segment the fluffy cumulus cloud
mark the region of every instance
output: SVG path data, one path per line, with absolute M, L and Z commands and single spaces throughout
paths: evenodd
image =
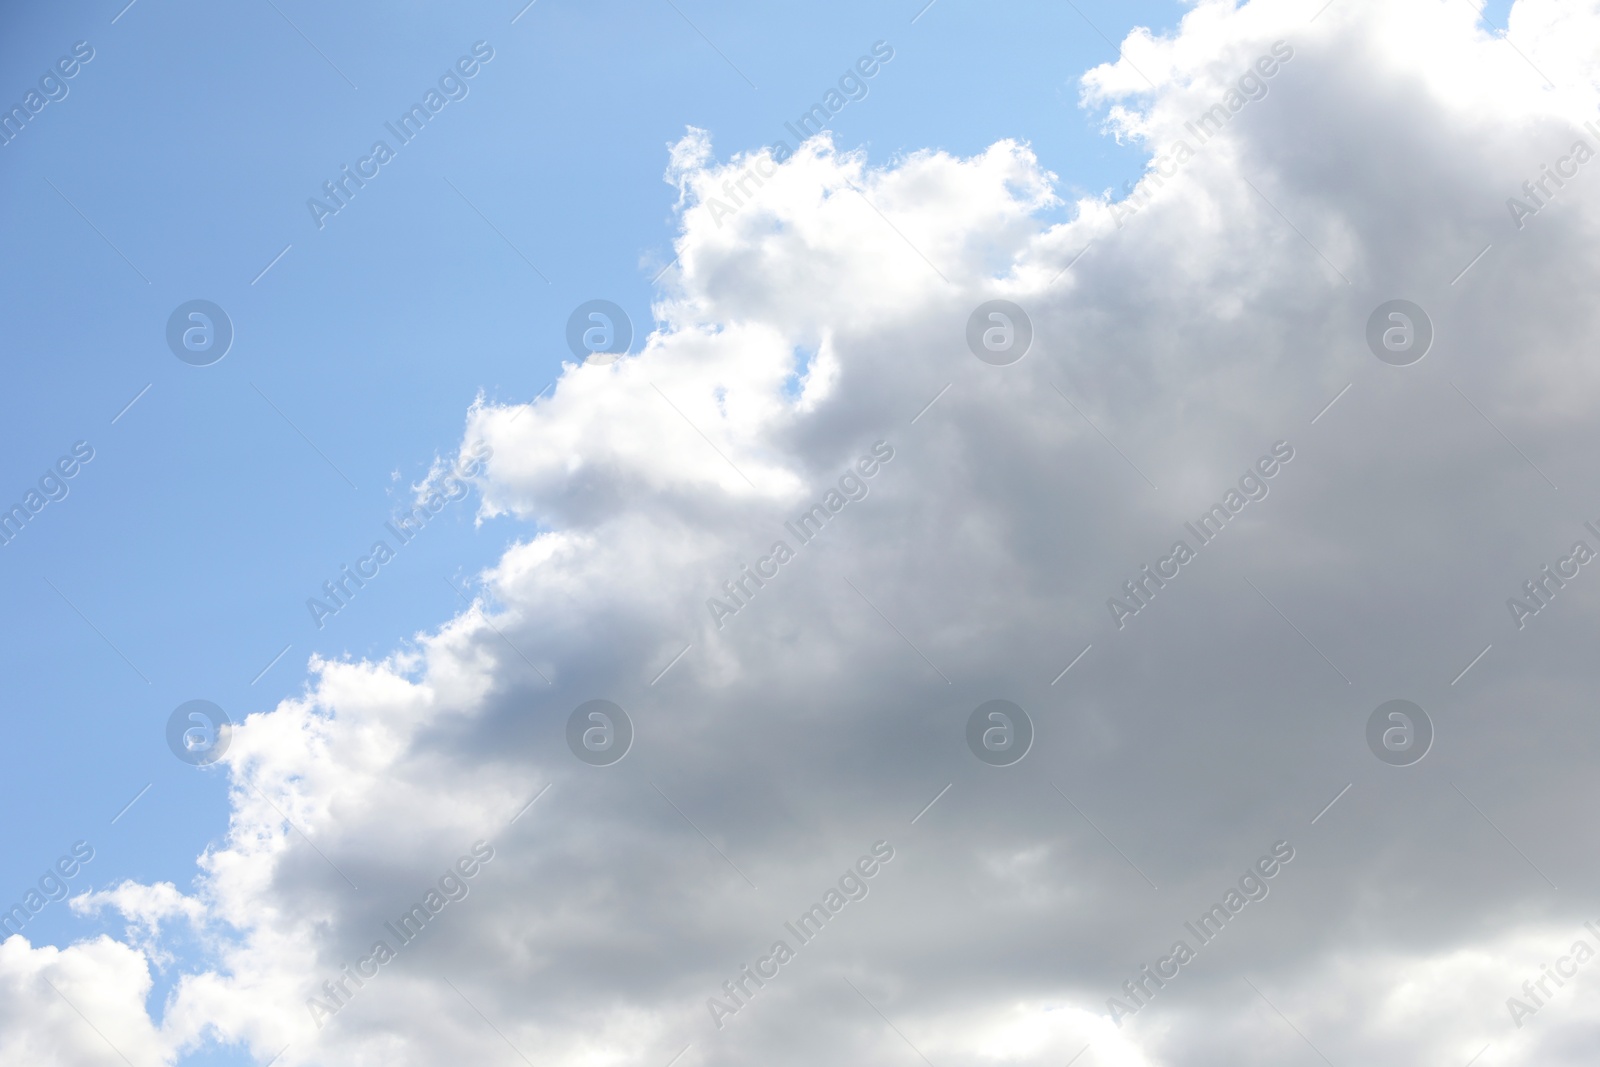
M 880 1063 L 1158 1065 L 1353 1063 L 1581 1064 L 1600 1040 L 1600 875 L 1582 817 L 1600 798 L 1592 649 L 1600 564 L 1595 304 L 1600 177 L 1594 1 L 1520 0 L 1501 38 L 1463 0 L 1200 2 L 1170 38 L 1139 33 L 1083 83 L 1085 106 L 1151 154 L 1151 169 L 1132 195 L 1064 204 L 1026 144 L 1002 142 L 969 159 L 930 151 L 882 161 L 814 139 L 789 158 L 718 152 L 709 134 L 692 130 L 668 155 L 682 228 L 643 347 L 610 365 L 574 365 L 531 406 L 481 402 L 468 413 L 463 453 L 493 448 L 478 481 L 484 513 L 516 516 L 528 533 L 480 578 L 471 608 L 383 662 L 315 661 L 306 694 L 243 723 L 227 756 L 232 821 L 188 890 L 127 884 L 76 905 L 125 915 L 127 934 L 58 948 L 0 944 L 0 1060 L 35 1063 L 169 1062 L 213 1039 L 299 1065 Z M 1010 767 L 982 763 L 967 744 L 969 716 L 988 700 L 1014 701 L 1033 723 L 1030 751 Z M 1435 735 L 1425 760 L 1395 767 L 1368 747 L 1368 717 L 1392 698 L 1422 707 Z M 569 746 L 569 715 L 593 698 L 624 708 L 634 737 L 621 762 L 591 766 Z M 991 299 L 1024 308 L 1033 336 L 1023 359 L 998 366 L 968 348 L 969 316 Z M 1373 310 L 1396 298 L 1421 306 L 1433 335 L 1425 359 L 1380 361 L 1367 339 Z M 166 938 L 182 934 L 208 959 L 150 997 Z

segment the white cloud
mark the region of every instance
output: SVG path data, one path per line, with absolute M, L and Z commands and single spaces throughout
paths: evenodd
M 51 946 L 31 947 L 23 936 L 13 935 L 0 944 L 0 1062 L 23 1064 L 104 1064 L 120 1054 L 139 1064 L 163 1062 L 164 1042 L 146 1014 L 144 1000 L 153 982 L 140 952 L 106 937 L 82 941 L 62 950 Z

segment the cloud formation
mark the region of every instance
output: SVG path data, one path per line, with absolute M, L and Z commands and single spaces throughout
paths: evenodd
M 314 660 L 306 694 L 241 723 L 222 764 L 232 783 L 229 833 L 201 858 L 193 893 L 130 884 L 77 905 L 119 910 L 131 931 L 58 950 L 14 937 L 0 946 L 0 1059 L 80 1065 L 106 1056 L 64 998 L 134 1062 L 162 1063 L 212 1037 L 284 1064 L 669 1063 L 1054 1063 L 1098 1065 L 1467 1062 L 1580 1064 L 1596 1044 L 1594 976 L 1548 983 L 1532 1016 L 1507 1007 L 1589 933 L 1597 868 L 1576 821 L 1597 799 L 1587 574 L 1519 630 L 1504 603 L 1599 520 L 1593 304 L 1598 169 L 1584 167 L 1519 226 L 1505 202 L 1591 133 L 1600 4 L 1521 0 L 1500 40 L 1459 0 L 1373 4 L 1200 1 L 1170 39 L 1134 33 L 1119 60 L 1084 76 L 1084 102 L 1161 160 L 1182 140 L 1193 150 L 1172 173 L 1153 167 L 1128 208 L 1105 198 L 1063 204 L 1027 144 L 1003 141 L 968 159 L 932 150 L 878 162 L 817 137 L 781 164 L 759 151 L 718 163 L 709 134 L 693 129 L 668 155 L 682 228 L 642 350 L 608 365 L 569 365 L 552 393 L 524 406 L 482 400 L 467 413 L 462 453 L 487 445 L 480 509 L 526 521 L 529 534 L 481 576 L 472 607 L 383 661 Z M 1116 1021 L 1107 1004 L 1278 840 L 1296 857 L 1160 994 Z M 892 842 L 895 861 L 731 1017 L 706 1006 L 876 840 Z M 331 1019 L 307 1007 L 480 840 L 496 855 L 368 987 L 350 984 Z M 895 456 L 730 618 L 705 607 L 832 488 L 881 441 Z M 1012 766 L 988 766 L 967 749 L 967 716 L 991 699 L 1012 700 L 1032 718 L 1033 748 Z M 600 768 L 573 758 L 566 718 L 593 697 L 620 704 L 635 727 L 628 757 Z M 1376 759 L 1365 738 L 1373 709 L 1403 696 L 1432 717 L 1433 751 L 1409 767 Z M 1139 611 L 1121 618 L 1106 603 L 1220 500 L 1231 515 L 1175 582 L 1140 584 Z M 1368 350 L 1368 316 L 1394 298 L 1421 305 L 1436 335 L 1427 357 L 1401 368 Z M 1025 309 L 1034 337 L 1026 357 L 1003 367 L 977 359 L 965 341 L 972 310 L 998 298 Z M 145 1004 L 163 933 L 181 919 L 214 963 L 180 977 L 152 1020 Z M 1263 494 L 1234 510 L 1226 497 L 1279 441 L 1294 451 Z M 769 175 L 732 217 L 705 205 L 747 169 Z M 1265 54 L 1281 64 L 1233 109 L 1228 94 Z M 1188 125 L 1221 101 L 1230 118 L 1200 144 Z

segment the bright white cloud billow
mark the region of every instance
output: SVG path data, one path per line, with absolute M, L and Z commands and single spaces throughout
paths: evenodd
M 700 1064 L 1032 1064 L 1143 1065 L 1455 1063 L 1577 1065 L 1593 1057 L 1600 972 L 1596 877 L 1583 816 L 1599 799 L 1592 635 L 1600 580 L 1582 566 L 1519 628 L 1506 603 L 1600 524 L 1594 302 L 1600 172 L 1595 110 L 1600 4 L 1521 0 L 1506 41 L 1482 31 L 1464 0 L 1202 3 L 1170 40 L 1135 34 L 1120 60 L 1085 76 L 1085 100 L 1163 164 L 1127 204 L 1061 203 L 1027 145 L 1004 141 L 969 159 L 928 151 L 888 162 L 814 140 L 781 164 L 762 153 L 719 160 L 702 130 L 670 149 L 683 227 L 643 350 L 607 366 L 574 366 L 532 406 L 481 402 L 468 413 L 463 445 L 493 448 L 480 482 L 485 513 L 516 515 L 531 532 L 483 576 L 475 606 L 384 662 L 315 661 L 308 693 L 242 725 L 227 758 L 234 813 L 191 894 L 128 885 L 79 905 L 124 912 L 128 941 L 0 948 L 0 1060 L 103 1063 L 104 1045 L 42 1045 L 67 1008 L 35 979 L 52 976 L 136 1063 L 168 1062 L 209 1034 L 284 1064 L 625 1063 Z M 1247 475 L 1262 492 L 1120 627 L 1107 605 Z M 987 767 L 966 750 L 967 715 L 995 697 L 1026 708 L 1038 734 L 1022 763 Z M 1392 697 L 1418 702 L 1438 732 L 1425 761 L 1391 768 L 1366 749 L 1367 716 Z M 567 715 L 593 697 L 625 707 L 638 734 L 622 763 L 589 767 L 566 747 Z M 1034 326 L 1033 350 L 1005 368 L 974 359 L 964 337 L 972 309 L 995 297 L 1021 304 Z M 1367 350 L 1368 314 L 1397 297 L 1422 305 L 1437 331 L 1426 359 L 1395 368 Z M 142 1003 L 162 932 L 182 926 L 210 947 L 215 966 L 182 978 L 164 1005 Z M 811 943 L 786 930 L 881 841 L 892 851 Z M 794 952 L 735 1014 L 715 1021 L 707 1004 L 783 939 Z M 1118 1023 L 1106 1006 L 1182 940 L 1194 957 Z M 1188 929 L 1244 877 L 1264 888 L 1207 944 Z M 783 541 L 790 557 L 740 604 L 725 589 Z M 324 992 L 383 938 L 396 954 L 336 1000 Z M 785 527 L 834 490 L 849 499 L 807 543 Z M 1507 204 L 1550 165 L 1567 173 L 1519 223 Z M 432 891 L 440 907 L 409 945 L 387 930 Z M 749 169 L 770 175 L 728 214 L 709 203 Z M 1202 144 L 1187 127 L 1220 101 L 1227 117 Z M 1281 841 L 1294 855 L 1263 879 L 1247 873 Z

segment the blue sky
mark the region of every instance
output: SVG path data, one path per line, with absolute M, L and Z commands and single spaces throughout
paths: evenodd
M 879 39 L 895 54 L 832 126 L 837 143 L 881 162 L 927 147 L 970 155 L 1005 137 L 1029 142 L 1066 197 L 1118 187 L 1143 171 L 1143 154 L 1100 133 L 1100 115 L 1078 107 L 1078 79 L 1136 24 L 1170 31 L 1185 8 L 1169 0 L 1076 0 L 1075 4 L 978 5 L 964 0 L 756 5 L 690 0 L 507 3 L 314 5 L 301 0 L 251 0 L 235 5 L 119 0 L 105 5 L 12 7 L 0 35 L 0 98 L 9 108 L 77 41 L 89 41 L 95 56 L 0 155 L 0 241 L 15 251 L 0 264 L 8 388 L 0 396 L 0 504 L 18 503 L 52 463 L 86 440 L 95 456 L 0 555 L 0 588 L 11 613 L 0 666 L 8 680 L 0 896 L 8 903 L 79 838 L 97 850 L 74 890 L 130 879 L 190 884 L 195 858 L 226 826 L 225 777 L 174 760 L 163 737 L 168 713 L 187 699 L 212 699 L 238 720 L 303 689 L 307 656 L 381 656 L 461 610 L 458 587 L 530 529 L 506 517 L 474 527 L 475 498 L 450 506 L 340 613 L 316 629 L 304 601 L 366 550 L 435 458 L 454 449 L 473 398 L 531 399 L 559 374 L 568 312 L 589 298 L 613 299 L 633 317 L 636 342 L 650 329 L 651 276 L 672 257 L 674 189 L 662 181 L 667 147 L 693 125 L 710 131 L 718 158 L 771 143 Z M 319 230 L 306 205 L 479 40 L 494 50 L 468 88 Z M 208 368 L 179 362 L 163 340 L 169 313 L 196 297 L 224 307 L 236 332 L 229 355 Z M 33 922 L 30 940 L 62 944 L 95 929 L 54 904 Z M 1494 2 L 1485 18 L 1502 27 L 1508 2 Z

